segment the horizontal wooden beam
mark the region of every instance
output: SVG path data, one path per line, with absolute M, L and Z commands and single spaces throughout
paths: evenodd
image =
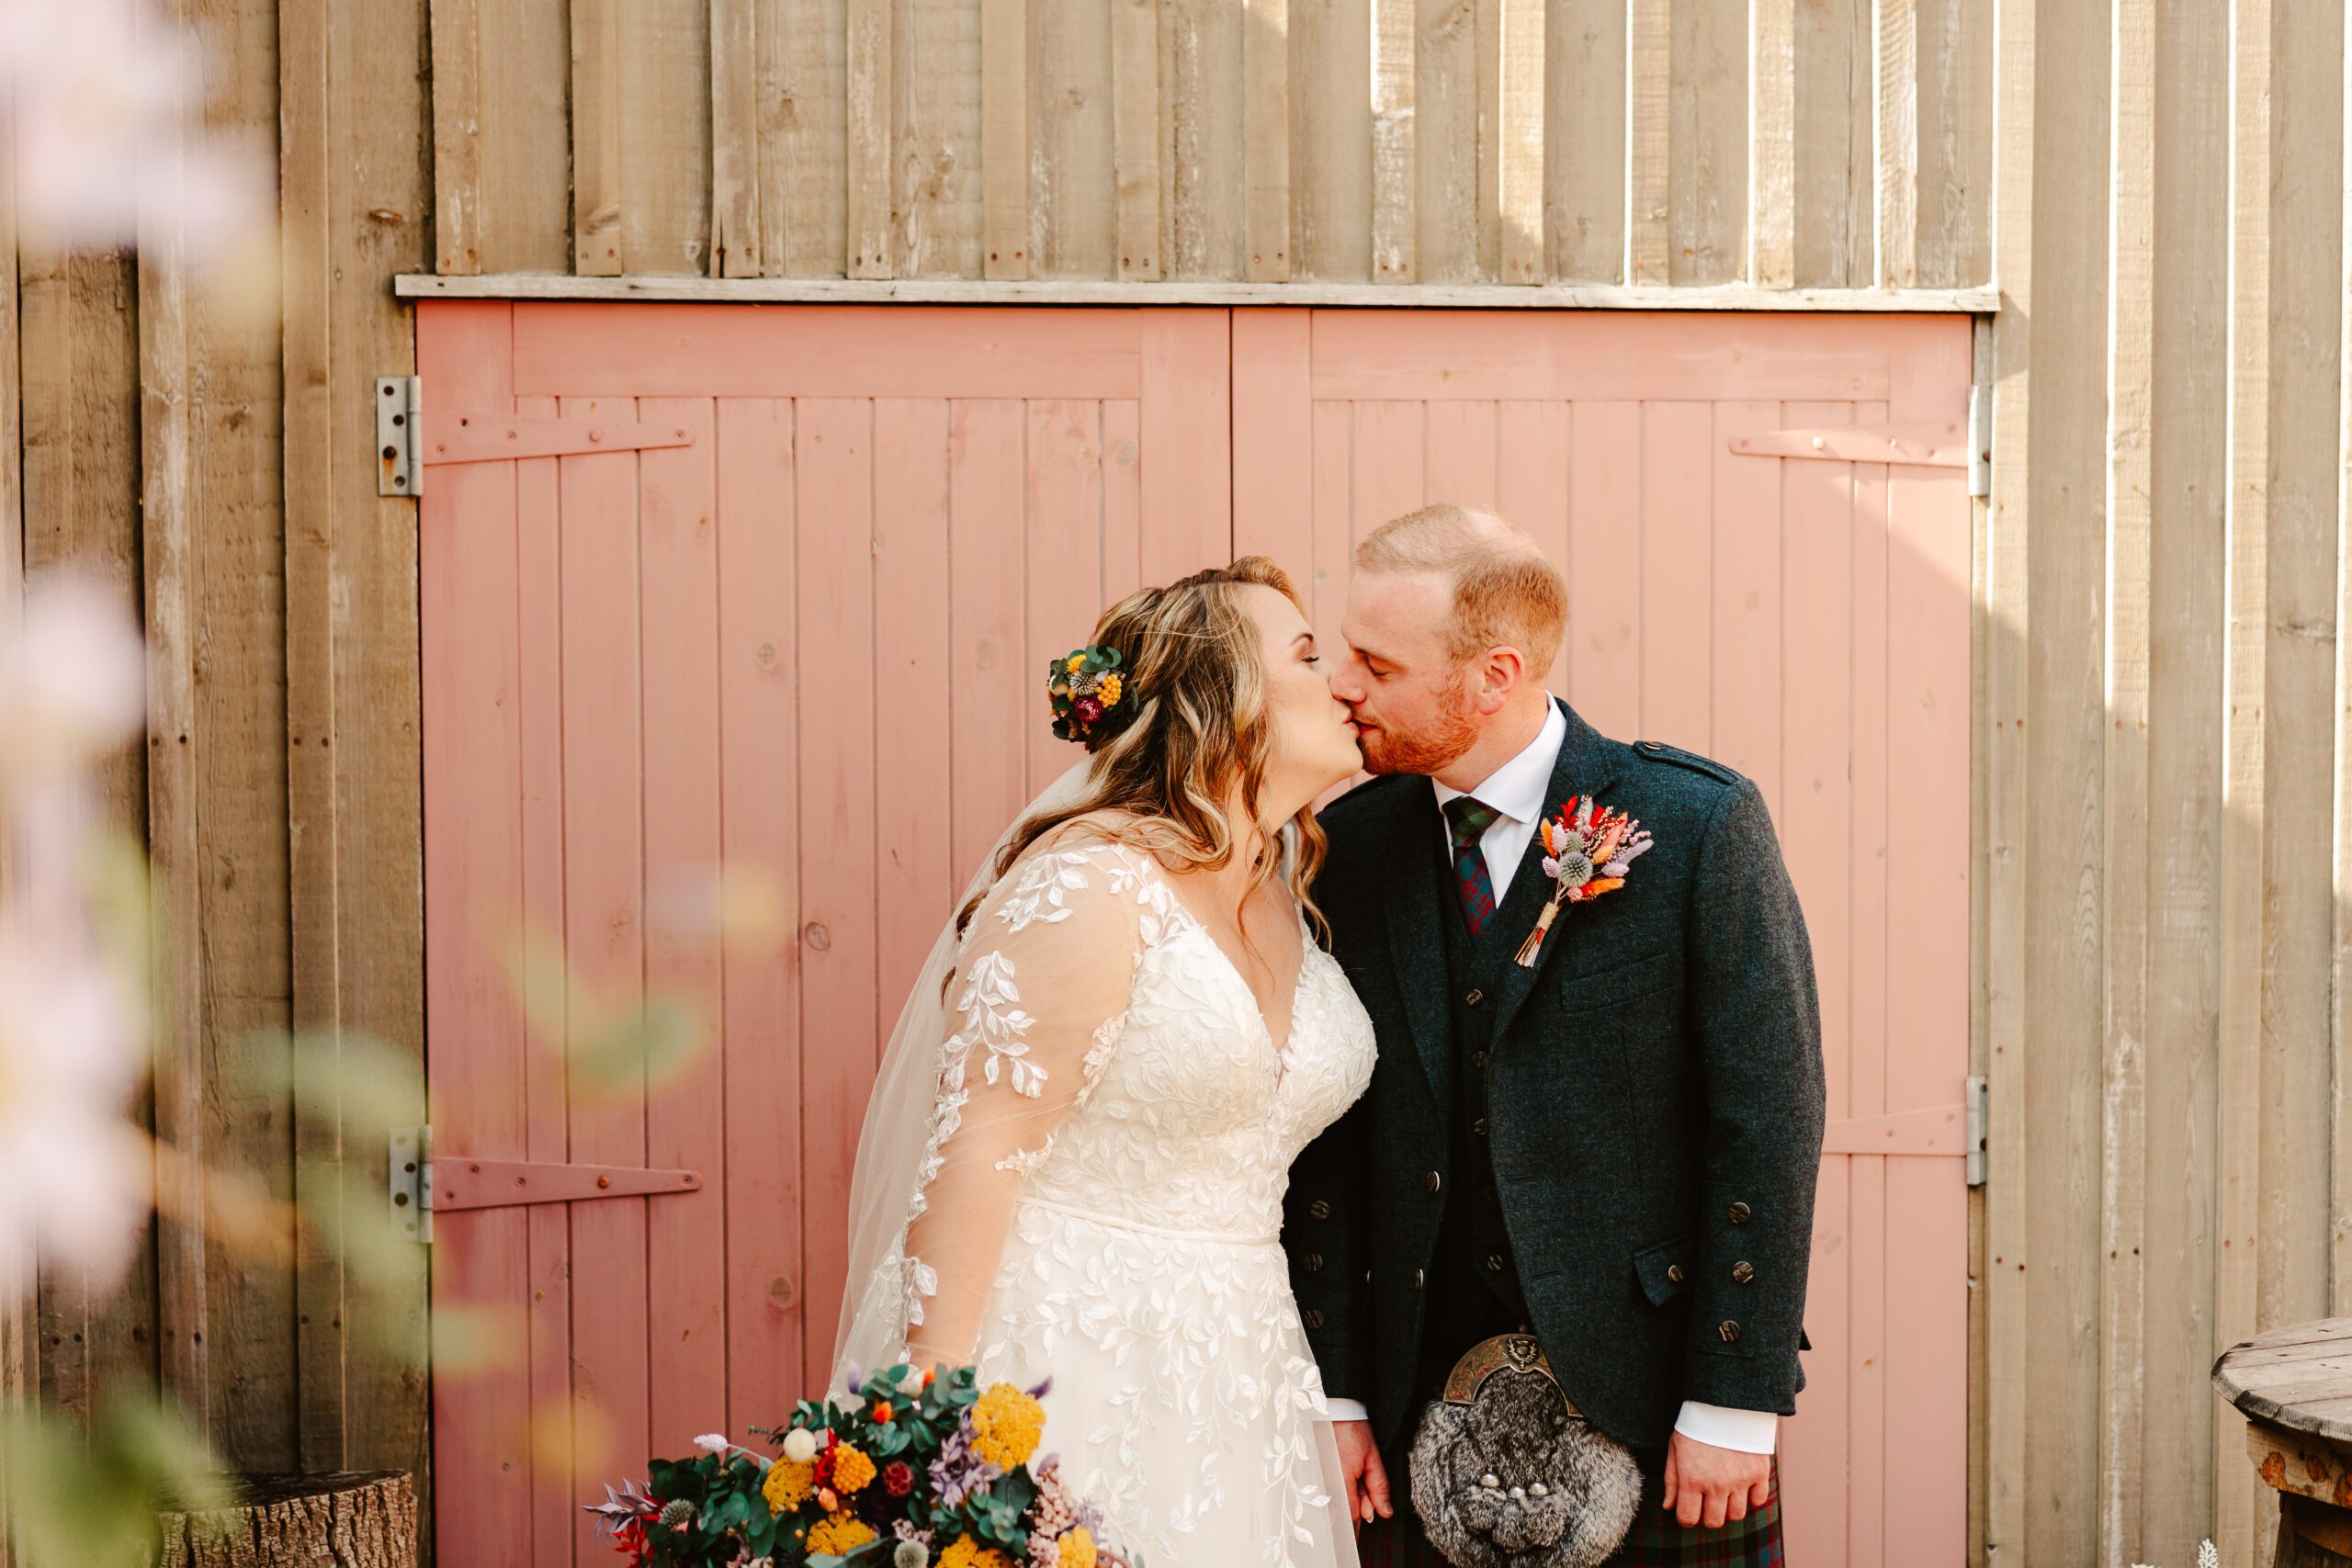
M 402 299 L 479 299 L 783 303 L 1106 306 L 1306 306 L 1358 308 L 1536 308 L 1590 310 L 1990 314 L 1997 310 L 1998 291 L 1992 288 L 1771 289 L 1739 284 L 1688 288 L 1579 284 L 1526 286 L 1287 282 L 912 279 L 712 278 L 681 276 L 585 276 L 558 274 L 492 274 L 477 276 L 404 275 L 395 278 L 396 292 Z

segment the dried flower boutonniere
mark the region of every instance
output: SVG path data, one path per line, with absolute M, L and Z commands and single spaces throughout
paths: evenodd
M 1514 958 L 1519 966 L 1532 968 L 1546 934 L 1564 905 L 1585 902 L 1623 886 L 1631 863 L 1652 847 L 1652 835 L 1622 812 L 1599 807 L 1589 796 L 1573 797 L 1540 827 L 1545 853 L 1542 867 L 1555 887 L 1534 927 Z

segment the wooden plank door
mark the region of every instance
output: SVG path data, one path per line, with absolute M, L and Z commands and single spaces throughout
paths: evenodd
M 826 1378 L 845 1266 L 842 1232 L 852 1153 L 878 1047 L 954 895 L 1016 808 L 1077 755 L 1044 734 L 1035 676 L 1049 656 L 1084 642 L 1102 606 L 1135 587 L 1230 558 L 1228 318 L 1222 310 L 995 310 L 429 302 L 418 310 L 428 460 L 534 421 L 535 457 L 429 465 L 420 498 L 428 1055 L 435 1170 L 471 1206 L 434 1213 L 436 1546 L 447 1568 L 605 1562 L 579 1503 L 702 1432 L 771 1423 Z M 683 1048 L 649 1062 L 636 1047 L 648 1011 Z M 519 1203 L 527 1190 L 597 1187 L 629 1195 Z
M 1831 1134 L 1824 1156 L 1807 1315 L 1809 1385 L 1782 1434 L 1791 1560 L 1810 1565 L 1959 1564 L 1965 1555 L 1966 1210 L 1959 1108 L 1966 1072 L 1971 519 L 1963 468 L 1845 460 L 1857 450 L 1884 451 L 1889 429 L 1966 431 L 1970 329 L 1964 320 L 1681 314 L 1237 310 L 1233 329 L 1236 542 L 1304 569 L 1325 639 L 1336 638 L 1352 545 L 1385 518 L 1438 499 L 1490 505 L 1533 535 L 1566 567 L 1571 630 L 1552 686 L 1608 735 L 1656 739 L 1718 757 L 1758 782 L 1771 808 L 1813 935 L 1825 1024 Z M 1880 444 L 1870 449 L 1844 437 L 1796 444 L 1805 457 L 1754 457 L 1736 448 L 1778 432 L 1862 427 Z

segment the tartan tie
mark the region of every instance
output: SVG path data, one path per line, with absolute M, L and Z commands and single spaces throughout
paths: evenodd
M 1464 919 L 1472 936 L 1478 936 L 1496 912 L 1496 901 L 1487 866 L 1480 846 L 1484 832 L 1499 813 L 1471 796 L 1462 795 L 1448 801 L 1443 807 L 1451 841 L 1456 885 Z

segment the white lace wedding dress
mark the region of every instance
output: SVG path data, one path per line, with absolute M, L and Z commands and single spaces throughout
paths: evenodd
M 1287 1041 L 1277 1045 L 1247 983 L 1148 853 L 1118 844 L 1037 852 L 1010 870 L 972 919 L 948 994 L 959 1026 L 948 1042 L 899 1269 L 909 1339 L 923 1364 L 977 1359 L 985 1381 L 1052 1382 L 1044 1448 L 1060 1453 L 1066 1478 L 1105 1508 L 1109 1538 L 1159 1568 L 1324 1567 L 1355 1562 L 1318 1372 L 1305 1339 L 1279 1237 L 1288 1168 L 1296 1154 L 1364 1091 L 1374 1062 L 1372 1026 L 1337 964 L 1307 940 Z

